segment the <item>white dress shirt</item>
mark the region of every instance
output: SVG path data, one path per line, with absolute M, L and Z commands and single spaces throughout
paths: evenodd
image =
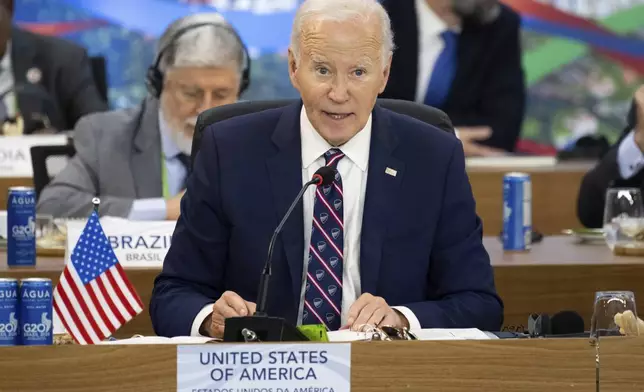
M 621 142 L 618 148 L 617 160 L 619 169 L 620 176 L 624 179 L 629 179 L 639 172 L 644 166 L 644 155 L 635 142 L 634 135 L 634 131 L 631 131 Z
M 430 7 L 425 0 L 415 0 L 415 4 L 419 37 L 418 72 L 417 77 L 416 102 L 423 103 L 427 92 L 427 88 L 430 80 L 437 60 L 444 48 L 444 42 L 441 36 L 442 33 L 448 30 L 447 24 L 441 19 L 436 14 Z M 459 28 L 454 30 L 458 32 Z
M 11 57 L 11 42 L 9 41 L 6 46 L 6 50 L 4 55 L 0 61 L 0 96 L 5 106 L 6 114 L 7 118 L 14 118 L 17 114 L 17 105 L 15 93 L 11 91 L 14 87 L 15 82 L 13 73 Z
M 346 155 L 338 163 L 337 169 L 342 178 L 344 215 L 343 220 L 345 230 L 344 234 L 342 295 L 341 326 L 347 325 L 348 313 L 351 306 L 362 293 L 360 281 L 360 252 L 361 234 L 372 128 L 372 120 L 371 115 L 364 128 L 339 149 Z M 302 184 L 308 182 L 319 168 L 325 165 L 324 153 L 333 147 L 319 135 L 310 122 L 303 107 L 301 111 L 300 122 L 302 161 Z M 315 187 L 310 187 L 303 197 L 304 240 L 303 271 L 297 325 L 301 325 L 304 304 L 306 276 L 314 206 Z M 199 327 L 212 311 L 212 303 L 202 309 L 193 322 L 191 336 L 200 336 Z M 411 329 L 420 329 L 420 322 L 408 307 L 393 307 L 406 317 Z
M 159 165 L 164 164 L 167 175 L 167 182 L 168 192 L 170 197 L 175 196 L 183 190 L 184 185 L 187 174 L 187 170 L 178 158 L 180 152 L 178 148 L 171 138 L 169 132 L 172 132 L 167 125 L 160 110 L 158 117 L 163 157 L 159 157 Z M 163 197 L 155 198 L 138 199 L 133 202 L 132 207 L 128 216 L 129 220 L 165 220 L 167 215 L 166 205 L 166 201 Z M 167 184 L 162 184 L 163 188 Z

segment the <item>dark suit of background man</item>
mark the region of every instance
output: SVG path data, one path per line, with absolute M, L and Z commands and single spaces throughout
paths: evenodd
M 636 92 L 627 120 L 627 126 L 619 142 L 615 144 L 593 169 L 586 174 L 583 178 L 578 197 L 578 217 L 584 226 L 592 228 L 599 228 L 603 226 L 603 217 L 606 189 L 613 187 L 631 187 L 644 189 L 644 129 L 644 86 L 641 86 Z
M 72 129 L 79 118 L 90 113 L 108 110 L 108 105 L 98 92 L 85 49 L 65 40 L 31 33 L 12 26 L 14 0 L 0 0 L 0 123 L 12 121 L 20 114 L 23 124 L 21 133 L 31 133 L 46 129 L 59 131 Z
M 255 313 L 259 278 L 271 234 L 304 183 L 324 164 L 338 169 L 333 185 L 310 188 L 284 227 L 276 245 L 267 305 L 268 315 L 283 317 L 294 323 L 326 325 L 330 330 L 367 324 L 417 328 L 475 327 L 486 330 L 499 330 L 502 318 L 502 303 L 497 296 L 489 257 L 483 246 L 481 222 L 476 215 L 461 144 L 452 134 L 373 105 L 387 83 L 393 43 L 388 15 L 376 0 L 307 0 L 295 15 L 293 40 L 289 49 L 289 74 L 304 103 L 235 118 L 205 128 L 201 147 L 181 205 L 181 213 L 162 271 L 155 284 L 149 310 L 156 333 L 165 336 L 200 334 L 222 337 L 226 318 Z
M 499 150 L 513 151 L 521 129 L 525 106 L 525 84 L 521 61 L 520 30 L 520 16 L 505 5 L 498 5 L 498 0 L 384 0 L 383 4 L 391 17 L 396 47 L 389 82 L 382 96 L 425 103 L 443 110 L 450 116 L 459 137 L 463 142 L 466 155 L 497 155 Z

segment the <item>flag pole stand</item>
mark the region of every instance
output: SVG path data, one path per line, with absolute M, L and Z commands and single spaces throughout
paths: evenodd
M 98 214 L 98 212 L 100 204 L 100 199 L 98 197 L 94 197 L 92 200 L 93 207 L 95 212 Z

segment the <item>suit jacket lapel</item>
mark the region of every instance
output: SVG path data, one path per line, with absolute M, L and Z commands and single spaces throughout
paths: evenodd
M 163 161 L 158 118 L 159 113 L 158 100 L 151 98 L 147 98 L 141 106 L 139 114 L 132 125 L 134 128 L 134 147 L 131 162 L 133 186 L 136 192 L 136 198 L 146 198 L 161 197 L 163 193 L 162 186 L 161 166 Z
M 40 101 L 35 100 L 28 94 L 21 93 L 19 90 L 28 88 L 31 83 L 27 78 L 27 74 L 31 68 L 40 70 L 41 78 L 46 76 L 35 62 L 36 58 L 35 46 L 30 41 L 29 36 L 17 28 L 12 28 L 11 35 L 11 65 L 14 81 L 14 88 L 18 112 L 22 116 L 24 123 L 24 130 L 26 134 L 32 132 L 34 127 L 32 115 L 39 116 L 45 114 Z M 44 81 L 40 80 L 36 83 L 43 83 Z M 57 119 L 49 119 L 54 121 Z
M 276 225 L 286 213 L 290 205 L 302 186 L 301 142 L 299 118 L 302 103 L 300 102 L 285 107 L 271 139 L 278 148 L 278 152 L 267 160 L 267 165 L 270 183 L 275 209 Z M 298 305 L 301 289 L 304 258 L 304 240 L 303 209 L 301 201 L 296 206 L 291 215 L 285 224 L 276 245 L 282 242 L 291 275 L 293 295 Z
M 37 66 L 34 62 L 36 56 L 35 47 L 29 41 L 29 36 L 18 29 L 12 27 L 11 50 L 11 63 L 14 79 L 16 85 L 25 83 L 29 83 L 26 76 L 29 69 Z
M 417 89 L 419 44 L 419 30 L 415 5 L 413 0 L 391 2 L 392 9 L 389 11 L 396 41 L 396 50 L 393 58 L 392 68 L 396 68 L 395 79 L 391 79 L 387 89 L 395 94 L 394 98 L 409 100 L 414 101 Z
M 443 107 L 447 107 L 447 101 L 451 98 L 458 98 L 452 94 L 459 91 L 471 91 L 471 75 L 476 67 L 480 66 L 480 62 L 476 60 L 482 58 L 481 52 L 487 49 L 489 46 L 485 40 L 486 36 L 484 27 L 477 25 L 472 22 L 465 22 L 461 32 L 458 37 L 457 59 L 456 72 L 448 95 Z
M 382 256 L 382 249 L 385 238 L 389 216 L 395 209 L 394 205 L 397 193 L 401 186 L 405 168 L 404 163 L 393 156 L 398 140 L 396 134 L 390 129 L 388 112 L 376 105 L 373 112 L 372 135 L 371 140 L 367 184 L 365 195 L 361 237 L 360 264 L 361 288 L 363 293 L 378 294 L 377 286 Z

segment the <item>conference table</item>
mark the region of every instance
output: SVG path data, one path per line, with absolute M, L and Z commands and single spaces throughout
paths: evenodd
M 585 392 L 595 391 L 597 379 L 602 392 L 644 391 L 644 338 L 619 337 L 602 340 L 599 347 L 600 371 L 597 376 L 595 364 L 595 350 L 586 338 L 572 339 L 519 339 L 472 341 L 427 341 L 357 342 L 351 343 L 351 392 L 371 391 L 377 392 L 414 391 L 466 392 L 477 391 L 512 392 L 573 391 Z M 95 392 L 127 391 L 150 392 L 177 391 L 177 347 L 171 345 L 88 346 L 69 345 L 65 346 L 0 347 L 0 391 L 39 392 L 43 391 L 60 392 L 91 390 Z M 269 390 L 257 388 L 251 390 L 265 392 Z
M 477 206 L 477 211 L 483 222 L 485 235 L 496 235 L 502 230 L 502 188 L 504 174 L 513 171 L 521 171 L 531 174 L 533 198 L 533 228 L 547 235 L 560 234 L 562 230 L 579 227 L 580 224 L 576 216 L 576 201 L 580 183 L 583 176 L 594 164 L 589 162 L 572 162 L 546 166 L 533 165 L 519 168 L 510 166 L 494 165 L 468 164 L 467 169 Z M 6 209 L 8 187 L 13 186 L 33 186 L 31 178 L 0 178 L 0 210 Z
M 483 222 L 484 235 L 497 235 L 502 231 L 503 213 L 503 176 L 509 172 L 524 172 L 530 174 L 532 183 L 532 226 L 534 230 L 546 235 L 554 235 L 561 234 L 562 230 L 582 227 L 576 215 L 579 189 L 583 176 L 594 166 L 594 162 L 567 162 L 554 165 L 517 167 L 486 164 L 467 164 L 467 170 L 476 203 L 477 212 Z M 485 162 L 481 160 L 477 159 L 477 162 Z
M 522 332 L 527 330 L 527 321 L 530 313 L 547 313 L 551 315 L 559 311 L 570 310 L 580 313 L 589 329 L 595 291 L 607 290 L 632 290 L 639 300 L 638 312 L 644 316 L 644 257 L 614 256 L 603 243 L 579 245 L 572 237 L 552 236 L 533 246 L 530 252 L 516 253 L 504 253 L 497 237 L 485 237 L 484 244 L 490 256 L 494 271 L 497 290 L 504 302 L 504 331 Z M 129 337 L 135 334 L 152 335 L 153 331 L 147 308 L 151 295 L 154 280 L 160 270 L 156 268 L 127 268 L 126 272 L 146 306 L 143 312 L 116 333 L 116 337 Z M 35 268 L 7 268 L 6 253 L 0 251 L 0 277 L 47 277 L 57 282 L 64 265 L 63 257 L 39 257 Z

